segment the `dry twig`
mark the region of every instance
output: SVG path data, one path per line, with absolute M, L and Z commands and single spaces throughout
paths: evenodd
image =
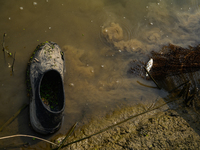
M 1 140 L 9 138 L 20 137 L 26 137 L 38 139 L 44 141 L 53 145 L 59 146 L 58 145 L 54 143 L 44 139 L 34 136 L 30 135 L 18 134 L 16 135 L 7 136 L 3 137 L 0 137 L 0 141 Z

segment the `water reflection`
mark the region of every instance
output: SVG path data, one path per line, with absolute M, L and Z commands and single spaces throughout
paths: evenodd
M 6 44 L 10 52 L 14 53 L 16 50 L 16 59 L 14 71 L 15 75 L 10 77 L 10 70 L 8 63 L 12 64 L 12 60 L 6 57 L 6 63 L 2 54 L 0 58 L 0 66 L 1 70 L 0 77 L 0 100 L 2 105 L 0 105 L 0 126 L 9 118 L 25 103 L 29 103 L 26 95 L 25 74 L 26 65 L 34 49 L 40 42 L 47 41 L 53 41 L 58 43 L 65 53 L 66 63 L 65 86 L 66 104 L 64 125 L 58 133 L 65 133 L 74 122 L 78 121 L 82 123 L 88 120 L 94 116 L 101 116 L 113 110 L 118 106 L 125 105 L 134 105 L 137 103 L 150 103 L 159 96 L 163 97 L 167 95 L 166 91 L 161 91 L 151 88 L 147 88 L 137 83 L 139 81 L 150 86 L 154 86 L 154 83 L 147 81 L 143 81 L 140 77 L 128 78 L 126 73 L 128 69 L 129 62 L 135 59 L 140 60 L 147 60 L 149 52 L 153 50 L 157 51 L 164 45 L 170 43 L 185 47 L 189 45 L 195 46 L 200 42 L 199 38 L 200 30 L 199 21 L 200 16 L 198 0 L 187 1 L 179 0 L 174 1 L 170 0 L 164 0 L 160 1 L 154 0 L 133 1 L 123 0 L 104 0 L 100 1 L 89 0 L 85 1 L 77 0 L 44 1 L 35 3 L 24 0 L 18 2 L 11 0 L 10 1 L 0 1 L 0 19 L 1 17 L 0 34 L 7 33 Z M 2 136 L 19 133 L 38 135 L 32 131 L 28 125 L 28 108 L 24 114 L 5 129 L 0 135 Z M 10 141 L 0 141 L 0 145 L 9 144 Z M 16 139 L 15 144 L 19 141 L 26 141 L 26 139 Z M 34 145 L 36 141 L 27 140 Z M 45 149 L 44 145 L 38 149 Z M 40 146 L 36 145 L 37 149 Z

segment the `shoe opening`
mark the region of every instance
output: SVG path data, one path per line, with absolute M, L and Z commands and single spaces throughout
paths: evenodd
M 64 95 L 63 84 L 62 79 L 60 75 L 57 71 L 53 70 L 46 72 L 43 77 L 40 86 L 40 97 L 43 103 L 46 108 L 52 111 L 59 111 L 63 109 L 64 105 Z

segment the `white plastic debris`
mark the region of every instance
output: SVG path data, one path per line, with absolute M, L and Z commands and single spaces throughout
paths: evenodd
M 148 72 L 150 71 L 153 65 L 153 59 L 151 58 L 148 62 L 146 68 Z M 147 72 L 146 75 L 147 76 L 148 76 Z

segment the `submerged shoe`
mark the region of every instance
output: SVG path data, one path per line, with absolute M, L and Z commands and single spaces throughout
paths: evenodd
M 29 84 L 28 88 L 30 96 L 30 121 L 33 128 L 36 131 L 43 134 L 53 133 L 59 129 L 61 125 L 63 117 L 63 113 L 65 105 L 64 87 L 63 83 L 64 77 L 64 54 L 56 43 L 50 42 L 46 42 L 38 45 L 36 49 L 31 57 L 27 70 L 27 80 Z

